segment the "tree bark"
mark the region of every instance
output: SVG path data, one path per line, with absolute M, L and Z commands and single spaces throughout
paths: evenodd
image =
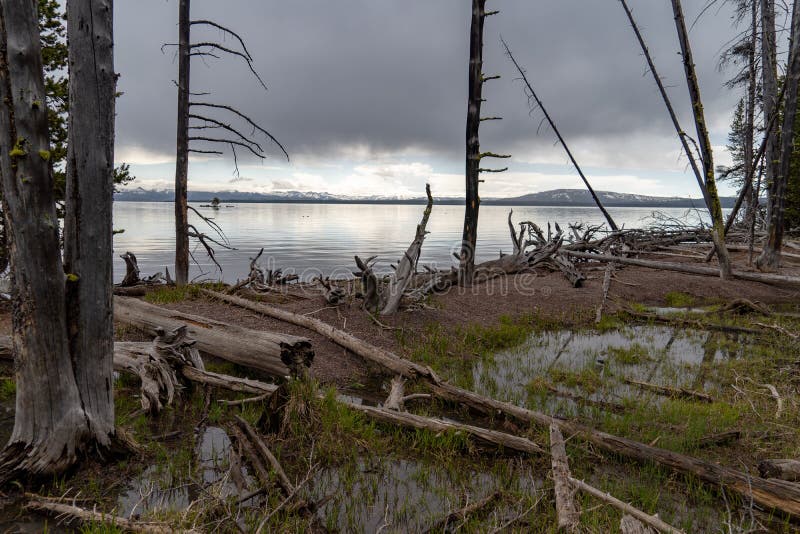
M 35 3 L 25 0 L 0 0 L 0 178 L 3 188 L 3 209 L 8 226 L 13 306 L 13 351 L 15 355 L 16 415 L 11 438 L 0 459 L 0 481 L 6 481 L 22 472 L 38 475 L 54 473 L 64 469 L 76 460 L 78 450 L 89 437 L 88 421 L 82 405 L 70 355 L 67 333 L 64 274 L 59 246 L 52 173 L 49 164 L 48 126 L 42 65 Z
M 113 58 L 113 0 L 72 1 L 68 1 L 67 18 L 69 53 L 69 116 L 64 233 L 64 269 L 67 274 L 66 290 L 69 345 L 75 376 L 92 437 L 107 448 L 114 433 L 113 370 L 113 329 L 112 296 L 113 287 L 112 238 L 112 220 L 116 75 Z
M 426 184 L 427 205 L 423 213 L 422 219 L 416 230 L 415 238 L 404 254 L 398 265 L 393 278 L 389 284 L 386 298 L 386 302 L 383 308 L 380 312 L 381 315 L 390 315 L 397 312 L 403 295 L 416 271 L 417 263 L 419 259 L 423 242 L 427 233 L 426 228 L 432 209 L 433 201 L 430 189 L 430 185 Z
M 178 287 L 188 284 L 189 257 L 188 212 L 187 203 L 188 181 L 189 126 L 190 70 L 190 0 L 179 0 L 179 38 L 178 57 L 179 63 L 178 90 L 177 132 L 175 190 L 175 227 L 176 235 L 175 280 Z
M 273 376 L 282 377 L 299 372 L 302 373 L 311 363 L 314 354 L 309 339 L 264 331 L 256 331 L 208 318 L 161 308 L 132 298 L 124 297 L 115 297 L 114 302 L 115 319 L 153 333 L 158 329 L 173 330 L 187 324 L 189 336 L 197 341 L 197 348 L 203 352 L 234 363 L 262 371 Z
M 705 120 L 699 85 L 696 74 L 691 49 L 680 0 L 672 0 L 672 4 L 676 27 L 680 43 L 688 89 L 691 101 L 702 160 L 704 180 L 709 202 L 708 208 L 712 219 L 713 228 L 711 233 L 715 246 L 720 266 L 720 278 L 729 279 L 731 272 L 731 264 L 729 255 L 725 245 L 725 239 L 724 220 L 715 179 L 713 161 L 713 153 Z
M 766 126 L 765 136 L 767 140 L 767 145 L 765 151 L 765 175 L 768 193 L 767 206 L 767 220 L 771 220 L 772 200 L 772 193 L 771 188 L 778 173 L 779 134 L 778 123 L 775 118 L 778 113 L 777 56 L 775 25 L 775 0 L 760 0 L 762 36 L 761 44 L 762 84 L 763 115 Z
M 460 285 L 470 285 L 473 280 L 480 198 L 478 193 L 480 169 L 480 147 L 479 134 L 483 79 L 482 66 L 483 34 L 486 0 L 472 0 L 472 19 L 470 33 L 470 53 L 468 87 L 468 107 L 466 129 L 466 201 L 460 260 Z
M 679 138 L 702 193 L 706 205 L 709 210 L 711 209 L 711 204 L 705 184 L 704 179 L 687 139 L 687 135 L 679 123 L 678 119 L 661 78 L 658 74 L 648 48 L 645 42 L 626 0 L 620 0 L 623 8 L 639 43 L 648 64 L 649 70 L 653 76 Z
M 570 486 L 569 479 L 571 475 L 563 437 L 557 425 L 551 423 L 550 428 L 551 460 L 559 530 L 567 532 L 577 532 L 580 524 L 580 508 L 575 499 L 575 493 Z
M 775 270 L 780 267 L 781 259 L 781 250 L 784 228 L 785 197 L 788 184 L 791 162 L 794 146 L 794 130 L 797 107 L 798 93 L 798 83 L 800 79 L 800 3 L 796 2 L 793 5 L 791 28 L 791 36 L 787 69 L 785 79 L 785 97 L 778 172 L 773 181 L 770 188 L 771 205 L 770 216 L 768 221 L 767 238 L 762 251 L 756 262 L 759 268 L 769 270 Z

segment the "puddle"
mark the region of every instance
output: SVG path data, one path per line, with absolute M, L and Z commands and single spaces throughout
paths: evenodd
M 461 508 L 468 496 L 469 502 L 475 502 L 499 490 L 523 493 L 532 496 L 543 487 L 543 480 L 535 478 L 532 468 L 526 464 L 518 464 L 511 475 L 453 468 L 448 470 L 436 465 L 400 459 L 387 459 L 369 463 L 362 460 L 352 466 L 322 469 L 309 483 L 310 498 L 317 500 L 331 494 L 334 498 L 317 512 L 321 524 L 330 530 L 344 532 L 424 532 L 451 511 Z M 490 530 L 498 518 L 514 517 L 524 510 L 514 498 L 507 501 L 498 501 L 485 521 Z
M 239 490 L 228 475 L 231 442 L 226 432 L 222 428 L 210 426 L 195 440 L 197 444 L 194 453 L 195 462 L 192 474 L 170 472 L 166 467 L 158 465 L 149 466 L 135 479 L 129 485 L 118 497 L 116 513 L 124 518 L 135 517 L 160 511 L 179 511 L 185 509 L 204 492 L 209 492 L 221 498 L 240 494 Z M 245 468 L 243 468 L 245 480 L 249 480 Z
M 624 398 L 634 398 L 646 395 L 640 388 L 625 384 L 623 378 L 651 383 L 701 391 L 707 386 L 704 365 L 723 359 L 740 358 L 746 349 L 746 342 L 728 343 L 723 341 L 734 339 L 725 335 L 663 326 L 628 326 L 615 331 L 603 332 L 587 332 L 555 331 L 535 334 L 519 347 L 495 354 L 491 360 L 478 362 L 473 368 L 474 386 L 477 392 L 489 396 L 500 397 L 523 406 L 528 405 L 555 410 L 563 408 L 565 400 L 549 395 L 535 395 L 545 383 L 596 401 L 617 402 Z

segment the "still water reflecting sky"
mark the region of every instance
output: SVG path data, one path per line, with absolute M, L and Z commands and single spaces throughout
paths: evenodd
M 424 208 L 420 205 L 311 204 L 231 204 L 215 210 L 192 203 L 200 212 L 213 219 L 221 226 L 234 250 L 217 249 L 217 258 L 223 269 L 221 273 L 210 261 L 202 247 L 193 242 L 191 249 L 198 264 L 192 263 L 190 277 L 230 281 L 246 276 L 250 259 L 263 247 L 264 251 L 261 261 L 271 268 L 281 267 L 286 272 L 295 272 L 307 279 L 320 272 L 325 275 L 349 276 L 354 267 L 353 254 L 365 257 L 377 255 L 384 265 L 399 259 L 412 240 Z M 136 256 L 143 276 L 164 271 L 166 265 L 174 275 L 174 209 L 172 203 L 116 202 L 114 208 L 114 229 L 125 229 L 114 237 L 115 281 L 121 280 L 125 269 L 119 255 L 131 250 Z M 449 205 L 435 205 L 428 226 L 429 233 L 423 245 L 421 263 L 445 267 L 454 265 L 453 251 L 458 250 L 461 237 L 464 207 Z M 482 206 L 480 210 L 477 257 L 478 261 L 497 257 L 499 251 L 510 252 L 510 239 L 506 220 L 509 206 Z M 598 224 L 604 221 L 598 209 L 587 207 L 555 207 L 523 206 L 514 208 L 514 221 L 530 220 L 544 227 L 550 222 L 557 222 L 563 226 L 575 222 Z M 611 208 L 610 212 L 618 224 L 628 228 L 648 225 L 654 208 Z M 681 208 L 660 208 L 660 212 L 676 217 L 685 217 L 688 210 Z M 197 216 L 190 212 L 190 222 L 212 234 Z

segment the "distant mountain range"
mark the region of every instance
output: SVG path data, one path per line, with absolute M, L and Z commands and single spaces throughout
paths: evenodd
M 349 203 L 372 204 L 425 204 L 425 198 L 406 198 L 387 196 L 344 196 L 327 193 L 291 191 L 266 193 L 231 191 L 189 191 L 187 199 L 191 202 L 210 202 L 215 196 L 225 203 Z M 588 191 L 581 189 L 558 189 L 508 198 L 482 198 L 483 205 L 544 206 L 593 206 L 594 202 Z M 703 206 L 703 200 L 683 197 L 662 197 L 602 191 L 597 191 L 598 196 L 604 205 L 610 207 L 676 207 L 687 208 Z M 169 202 L 174 200 L 174 190 L 148 190 L 140 187 L 117 192 L 114 197 L 116 201 Z M 456 197 L 434 197 L 437 204 L 462 204 L 465 199 Z M 722 208 L 732 207 L 735 201 L 735 197 L 721 197 Z

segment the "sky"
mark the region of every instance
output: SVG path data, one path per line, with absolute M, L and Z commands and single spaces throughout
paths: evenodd
M 210 19 L 241 34 L 267 87 L 266 92 L 239 57 L 192 58 L 191 91 L 211 93 L 195 99 L 234 106 L 271 132 L 289 150 L 289 162 L 274 145 L 264 144 L 269 156 L 263 161 L 238 151 L 238 176 L 230 149 L 223 156 L 191 155 L 188 187 L 193 190 L 310 191 L 359 196 L 421 196 L 428 181 L 435 196 L 463 196 L 467 77 L 471 4 L 468 0 L 192 0 L 192 19 Z M 482 176 L 481 197 L 507 197 L 554 189 L 583 187 L 551 129 L 540 125 L 541 112 L 530 112 L 522 85 L 499 43 L 501 35 L 509 44 L 595 189 L 663 196 L 699 196 L 698 188 L 632 31 L 618 0 L 489 0 L 488 6 L 501 12 L 487 19 L 484 38 L 484 73 L 502 75 L 484 86 L 483 115 L 504 117 L 481 124 L 481 150 L 513 155 L 502 163 L 509 171 Z M 177 0 L 138 0 L 115 3 L 115 69 L 119 72 L 116 132 L 116 161 L 130 164 L 136 187 L 170 189 L 174 188 L 177 60 L 174 47 L 161 47 L 177 41 Z M 737 33 L 729 8 L 708 9 L 690 34 L 717 165 L 731 161 L 724 147 L 731 115 L 740 94 L 722 86 L 731 73 L 719 69 L 718 54 Z M 677 39 L 669 1 L 629 0 L 685 129 L 694 132 Z M 238 42 L 214 29 L 193 26 L 192 42 L 215 40 L 234 49 Z M 690 25 L 708 0 L 684 0 L 684 9 Z M 722 185 L 721 194 L 732 194 L 730 187 Z M 193 148 L 211 149 L 195 142 Z

